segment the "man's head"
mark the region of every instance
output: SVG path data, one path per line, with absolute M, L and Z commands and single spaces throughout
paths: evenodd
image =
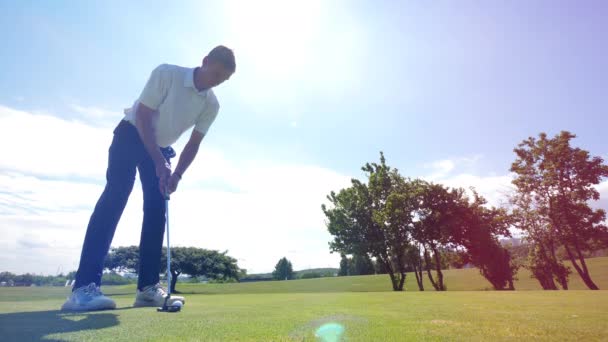
M 235 71 L 236 67 L 234 54 L 232 50 L 224 46 L 220 45 L 212 49 L 207 56 L 204 57 L 200 71 L 198 77 L 197 75 L 198 83 L 204 88 L 211 88 L 216 86 L 228 79 Z

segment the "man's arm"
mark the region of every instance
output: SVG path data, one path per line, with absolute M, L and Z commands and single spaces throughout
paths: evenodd
M 136 109 L 135 117 L 136 127 L 146 150 L 155 164 L 156 174 L 159 179 L 160 192 L 164 194 L 167 193 L 167 182 L 171 173 L 170 165 L 164 158 L 156 141 L 155 131 L 156 129 L 155 122 L 158 118 L 158 113 L 140 102 Z
M 169 194 L 175 191 L 179 182 L 187 168 L 191 165 L 196 156 L 201 142 L 204 136 L 204 134 L 196 130 L 193 130 L 189 140 L 186 144 L 183 150 L 180 155 L 179 159 L 178 164 L 174 172 L 169 179 L 168 188 Z
M 203 134 L 196 130 L 193 130 L 189 140 L 180 155 L 179 159 L 178 164 L 174 172 L 181 177 L 187 169 L 191 164 L 197 154 L 200 144 L 204 136 Z

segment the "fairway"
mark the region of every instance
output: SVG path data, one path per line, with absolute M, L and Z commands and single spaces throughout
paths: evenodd
M 170 340 L 179 341 L 316 341 L 315 332 L 325 324 L 336 323 L 344 328 L 343 341 L 386 341 L 495 340 L 595 341 L 608 339 L 608 329 L 605 321 L 608 314 L 608 291 L 533 291 L 535 283 L 520 273 L 520 281 L 515 285 L 529 291 L 468 291 L 487 287 L 482 278 L 476 278 L 476 269 L 446 271 L 449 292 L 424 291 L 391 292 L 387 275 L 233 284 L 179 284 L 178 288 L 186 294 L 187 303 L 182 312 L 174 314 L 159 313 L 153 308 L 132 308 L 134 286 L 105 287 L 106 292 L 117 301 L 118 310 L 92 313 L 68 314 L 57 311 L 69 290 L 65 288 L 0 288 L 0 329 L 3 341 L 51 340 L 94 341 Z M 606 288 L 606 257 L 588 260 L 601 288 Z M 572 288 L 578 288 L 578 276 L 572 276 Z M 407 290 L 416 290 L 411 278 Z
M 158 313 L 152 308 L 130 308 L 133 298 L 131 293 L 114 294 L 119 310 L 78 314 L 66 314 L 56 311 L 63 299 L 59 296 L 31 301 L 13 300 L 5 295 L 0 306 L 0 326 L 4 341 L 49 340 L 97 341 L 144 340 L 206 341 L 210 340 L 237 341 L 315 341 L 315 330 L 327 323 L 338 323 L 345 328 L 344 341 L 498 340 L 580 340 L 589 341 L 607 339 L 608 331 L 605 320 L 608 309 L 608 294 L 604 291 L 536 292 L 478 292 L 461 291 L 444 293 L 428 292 L 395 293 L 391 292 L 347 293 L 299 293 L 208 295 L 189 295 L 187 304 L 182 312 L 175 314 Z

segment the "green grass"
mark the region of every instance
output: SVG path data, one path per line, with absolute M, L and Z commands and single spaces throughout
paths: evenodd
M 327 323 L 338 323 L 345 328 L 344 341 L 395 341 L 496 340 L 594 341 L 608 339 L 608 326 L 605 321 L 608 313 L 608 291 L 465 291 L 489 286 L 474 270 L 454 270 L 445 272 L 449 290 L 461 290 L 444 292 L 426 291 L 391 292 L 388 276 L 347 277 L 274 282 L 231 284 L 179 284 L 178 288 L 186 293 L 187 303 L 182 312 L 173 314 L 157 313 L 154 308 L 130 308 L 134 298 L 134 286 L 119 286 L 103 288 L 117 301 L 119 309 L 103 312 L 68 314 L 57 311 L 69 290 L 65 288 L 0 288 L 0 341 L 52 340 L 95 341 L 171 340 L 178 341 L 315 341 L 315 330 Z M 607 288 L 608 257 L 588 260 L 593 277 L 601 288 Z M 536 289 L 535 280 L 526 280 L 521 275 L 516 287 L 528 290 Z M 573 275 L 572 288 L 581 288 Z M 408 290 L 416 289 L 415 283 L 408 281 Z
M 179 284 L 176 289 L 189 293 L 217 294 L 252 293 L 299 292 L 369 292 L 392 291 L 392 286 L 388 275 L 374 275 L 370 276 L 356 276 L 307 279 L 276 282 L 264 282 L 221 284 Z M 480 275 L 478 269 L 462 269 L 458 270 L 444 270 L 444 281 L 450 291 L 492 290 L 492 285 Z M 608 257 L 587 259 L 587 262 L 592 278 L 601 289 L 608 289 Z M 520 268 L 515 285 L 516 290 L 542 290 L 537 280 L 530 278 L 530 272 Z M 582 290 L 587 289 L 574 269 L 570 278 L 569 287 L 573 290 Z M 409 273 L 406 278 L 405 291 L 418 291 L 414 273 Z M 433 289 L 425 272 L 424 274 L 424 286 L 426 291 L 432 291 Z

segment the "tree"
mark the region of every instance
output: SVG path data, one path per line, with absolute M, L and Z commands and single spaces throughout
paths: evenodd
M 333 207 L 322 206 L 325 215 L 327 228 L 334 238 L 330 245 L 331 252 L 354 255 L 367 255 L 375 258 L 377 273 L 388 273 L 394 291 L 402 291 L 407 271 L 414 270 L 419 288 L 423 290 L 422 275 L 424 267 L 434 288 L 439 291 L 446 290 L 441 269 L 447 267 L 448 259 L 441 253 L 458 247 L 479 267 L 482 275 L 488 279 L 496 289 L 513 288 L 513 276 L 517 268 L 511 261 L 510 255 L 498 242 L 497 236 L 509 236 L 508 226 L 510 218 L 503 209 L 485 208 L 486 201 L 472 189 L 474 196 L 471 203 L 463 188 L 450 189 L 441 185 L 402 177 L 397 170 L 387 166 L 382 152 L 379 164 L 368 163 L 362 169 L 366 174 L 368 181 L 364 183 L 355 179 L 351 180 L 352 186 L 330 194 L 327 198 Z M 343 258 L 343 265 L 347 266 L 348 259 Z M 432 274 L 432 268 L 437 276 L 436 281 Z
M 33 284 L 34 282 L 35 275 L 33 274 L 27 273 L 20 275 L 16 275 L 13 280 L 15 286 L 29 286 Z
M 513 278 L 518 266 L 512 262 L 509 252 L 501 246 L 498 240 L 498 236 L 510 236 L 509 227 L 511 219 L 504 209 L 486 208 L 487 201 L 471 187 L 473 197 L 469 198 L 463 188 L 451 189 L 439 184 L 434 184 L 420 181 L 418 188 L 418 204 L 412 237 L 420 246 L 422 256 L 428 277 L 435 290 L 442 291 L 446 289 L 443 279 L 442 269 L 447 267 L 448 261 L 445 253 L 453 249 L 458 249 L 463 257 L 479 268 L 480 272 L 497 290 L 507 289 L 513 289 Z M 437 279 L 432 276 L 431 268 L 434 268 Z
M 587 201 L 599 199 L 599 193 L 593 186 L 599 184 L 603 177 L 608 177 L 608 166 L 603 164 L 603 159 L 599 157 L 591 157 L 587 151 L 570 146 L 570 141 L 577 136 L 569 132 L 563 131 L 552 139 L 547 138 L 545 133 L 540 133 L 538 139 L 531 137 L 521 143 L 514 150 L 517 157 L 510 169 L 518 175 L 513 181 L 520 196 L 526 195 L 530 197 L 533 207 L 542 221 L 543 234 L 539 234 L 534 238 L 541 239 L 545 253 L 552 253 L 551 243 L 563 246 L 571 263 L 587 287 L 594 290 L 599 289 L 590 276 L 583 253 L 599 247 L 608 246 L 608 228 L 604 223 L 607 214 L 601 209 L 592 210 Z
M 120 272 L 125 272 L 138 273 L 139 257 L 139 246 L 121 246 L 119 247 L 112 247 L 109 252 L 104 261 L 104 268 L 105 268 L 111 271 Z
M 455 214 L 459 212 L 459 205 L 462 203 L 465 196 L 463 189 L 456 189 L 450 190 L 442 185 L 424 182 L 419 182 L 417 200 L 418 204 L 416 212 L 418 220 L 414 223 L 413 238 L 419 243 L 422 248 L 422 253 L 425 263 L 428 277 L 435 290 L 442 291 L 446 290 L 443 280 L 443 274 L 441 270 L 442 262 L 441 249 L 450 243 L 454 234 L 452 231 L 458 228 L 460 218 Z M 432 275 L 431 269 L 434 265 L 437 277 L 436 282 Z
M 355 273 L 353 274 L 360 275 L 368 275 L 375 274 L 375 271 L 373 263 L 370 257 L 366 254 L 354 254 L 352 260 L 354 267 Z
M 568 277 L 570 273 L 570 269 L 564 265 L 561 259 L 557 257 L 557 252 L 558 244 L 555 239 L 551 234 L 552 229 L 549 221 L 544 219 L 537 209 L 533 207 L 534 204 L 532 196 L 527 193 L 517 192 L 510 196 L 510 202 L 515 206 L 512 215 L 514 219 L 514 226 L 528 233 L 524 240 L 532 247 L 528 247 L 527 264 L 525 267 L 531 271 L 532 277 L 538 280 L 543 289 L 548 290 L 557 290 L 556 280 L 564 290 L 568 290 Z
M 367 184 L 355 179 L 351 180 L 352 186 L 341 190 L 336 194 L 333 190 L 327 198 L 332 204 L 331 208 L 323 204 L 322 209 L 328 220 L 326 223 L 328 230 L 334 237 L 330 245 L 331 251 L 347 254 L 367 254 L 372 256 L 389 274 L 394 291 L 402 291 L 406 275 L 405 252 L 408 241 L 408 233 L 411 221 L 403 220 L 404 215 L 395 215 L 402 210 L 408 210 L 401 207 L 408 200 L 408 194 L 396 190 L 399 182 L 405 183 L 398 170 L 387 167 L 383 153 L 380 153 L 380 164 L 368 163 L 362 169 L 366 174 L 368 180 Z
M 294 274 L 292 266 L 292 263 L 285 257 L 281 258 L 275 266 L 275 270 L 273 272 L 273 278 L 277 280 L 289 280 L 294 279 Z
M 176 292 L 176 284 L 180 275 L 186 274 L 192 277 L 205 276 L 214 280 L 223 281 L 233 280 L 238 281 L 242 272 L 238 267 L 236 259 L 227 255 L 227 251 L 220 253 L 219 251 L 209 250 L 193 247 L 173 247 L 171 250 L 171 291 Z M 121 272 L 138 272 L 139 258 L 139 246 L 129 246 L 127 247 L 113 247 L 104 262 L 104 267 L 112 271 Z M 159 273 L 166 273 L 166 248 L 163 247 L 160 266 Z
M 415 245 L 416 244 L 412 244 L 407 248 L 406 255 L 406 260 L 410 267 L 413 271 L 415 275 L 418 287 L 420 291 L 424 291 L 423 278 L 423 265 L 421 255 L 420 248 Z
M 342 253 L 341 256 L 340 266 L 339 269 L 338 276 L 348 276 L 349 266 L 349 260 L 346 256 L 346 255 Z
M 200 276 L 205 276 L 213 280 L 224 282 L 233 280 L 238 282 L 241 271 L 238 267 L 237 260 L 227 255 L 227 251 L 221 252 L 192 247 L 173 247 L 171 250 L 171 292 L 178 293 L 176 289 L 176 284 L 180 275 L 186 274 L 193 278 Z M 163 248 L 161 262 L 161 272 L 166 272 L 166 248 Z
M 10 272 L 6 272 L 6 271 L 0 273 L 0 282 L 14 282 L 14 280 L 17 275 Z
M 459 229 L 453 230 L 454 235 L 451 240 L 457 245 L 463 246 L 466 250 L 470 261 L 479 268 L 480 272 L 493 286 L 497 290 L 514 290 L 513 280 L 519 266 L 513 260 L 508 250 L 501 245 L 498 236 L 511 237 L 509 228 L 512 224 L 512 218 L 503 208 L 487 207 L 487 201 L 472 188 L 473 197 L 471 201 L 461 201 L 457 215 L 460 221 Z

